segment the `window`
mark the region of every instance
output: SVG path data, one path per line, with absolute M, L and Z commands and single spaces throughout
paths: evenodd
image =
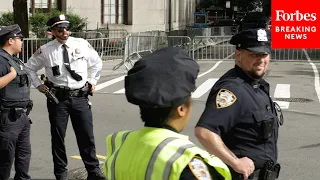
M 101 0 L 102 2 L 102 23 L 105 24 L 123 24 L 124 22 L 124 0 Z
M 48 8 L 49 0 L 35 0 L 35 8 Z M 56 0 L 50 0 L 52 1 L 52 5 L 54 5 L 56 2 Z

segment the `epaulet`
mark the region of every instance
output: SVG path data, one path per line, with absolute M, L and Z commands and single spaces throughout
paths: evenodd
M 74 37 L 70 37 L 68 38 L 73 38 L 71 39 L 75 42 L 86 42 L 88 41 L 82 38 Z
M 51 41 L 41 46 L 41 48 L 46 48 L 50 46 L 54 45 L 54 41 Z
M 221 85 L 232 84 L 238 85 L 243 83 L 244 81 L 244 80 L 238 77 L 226 77 L 228 78 L 220 79 L 217 83 L 216 81 L 216 85 L 221 86 Z

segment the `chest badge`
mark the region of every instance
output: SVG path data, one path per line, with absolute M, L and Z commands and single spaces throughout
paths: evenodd
M 216 105 L 217 109 L 229 107 L 230 106 L 236 102 L 237 98 L 232 92 L 226 89 L 223 89 L 223 88 L 217 93 L 216 100 Z
M 80 49 L 76 48 L 78 49 L 75 49 L 75 51 L 76 55 L 80 54 Z

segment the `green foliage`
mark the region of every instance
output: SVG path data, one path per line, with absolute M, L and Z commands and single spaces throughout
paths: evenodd
M 14 24 L 14 16 L 13 12 L 4 12 L 6 13 L 2 13 L 0 17 L 0 26 L 6 26 Z
M 52 9 L 52 15 L 50 18 L 49 13 L 37 12 L 36 12 L 35 16 L 31 16 L 29 20 L 30 21 L 31 29 L 37 36 L 38 37 L 40 38 L 45 36 L 45 32 L 47 31 L 48 27 L 46 24 L 48 20 L 52 17 L 57 16 L 64 13 L 59 11 L 56 9 Z M 69 17 L 70 25 L 70 31 L 74 32 L 84 30 L 82 29 L 86 26 L 87 20 L 86 18 L 82 18 L 78 15 L 74 13 L 70 12 L 72 13 L 68 13 Z

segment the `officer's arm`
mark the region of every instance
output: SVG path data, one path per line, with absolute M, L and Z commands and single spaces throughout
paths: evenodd
M 11 71 L 9 72 L 8 68 L 2 63 L 0 61 L 0 89 L 6 86 L 7 86 L 7 84 L 11 82 L 16 76 L 16 72 L 13 68 L 12 66 L 10 69 Z
M 98 81 L 100 78 L 102 66 L 102 61 L 99 55 L 95 49 L 86 41 L 87 45 L 89 49 L 88 58 L 88 67 L 89 67 L 88 82 L 92 85 L 96 85 Z
M 241 108 L 238 96 L 239 93 L 236 84 L 228 84 L 215 91 L 211 91 L 207 101 L 206 107 L 195 129 L 195 134 L 197 138 L 209 153 L 216 155 L 218 157 L 225 163 L 232 167 L 236 166 L 238 158 L 226 146 L 222 140 L 221 137 L 225 136 L 233 128 L 240 113 L 240 108 Z
M 26 71 L 30 74 L 32 82 L 35 88 L 36 87 L 40 86 L 42 83 L 40 79 L 37 74 L 37 71 L 43 68 L 44 66 L 44 59 L 45 61 L 44 55 L 41 51 L 40 47 L 30 58 L 25 65 L 26 67 Z
M 234 167 L 237 165 L 238 159 L 236 155 L 232 152 L 226 146 L 219 135 L 205 128 L 199 126 L 195 128 L 195 134 L 198 139 L 200 142 L 208 152 L 217 156 L 218 157 L 225 163 L 232 167 Z

